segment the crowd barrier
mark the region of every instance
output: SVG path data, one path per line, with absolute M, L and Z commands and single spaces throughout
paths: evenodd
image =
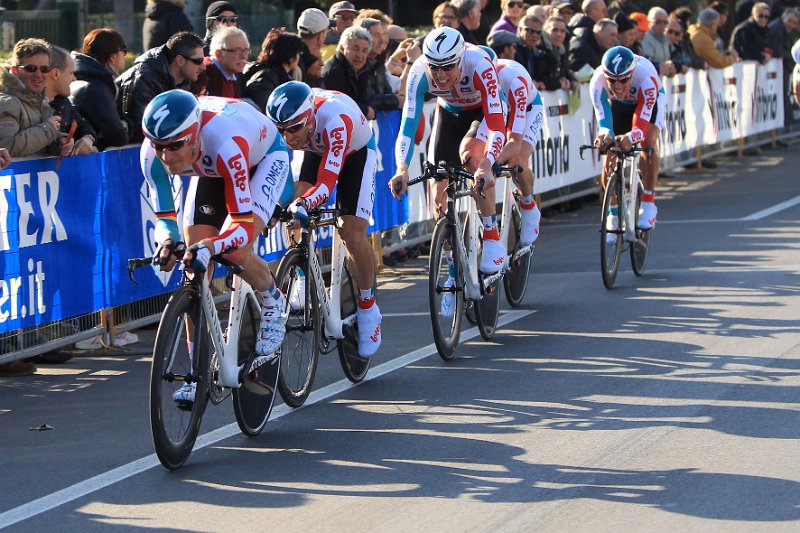
M 141 269 L 137 274 L 138 285 L 128 279 L 127 258 L 152 255 L 154 217 L 139 164 L 138 146 L 64 159 L 56 169 L 56 158 L 21 160 L 0 172 L 0 214 L 2 219 L 0 272 L 0 362 L 36 355 L 100 333 L 108 335 L 156 320 L 180 274 Z M 712 150 L 757 138 L 768 141 L 769 135 L 784 131 L 784 94 L 782 65 L 775 59 L 766 65 L 743 63 L 721 70 L 697 71 L 663 80 L 667 95 L 666 124 L 661 137 L 662 168 L 685 164 Z M 601 161 L 587 153 L 584 160 L 579 157 L 579 145 L 590 143 L 597 133 L 587 84 L 573 94 L 561 91 L 543 93 L 545 120 L 532 160 L 536 181 L 536 193 L 548 203 L 596 190 Z M 426 187 L 413 187 L 401 202 L 392 198 L 386 184 L 394 172 L 393 146 L 399 130 L 399 112 L 380 113 L 375 125 L 379 152 L 374 218 L 369 231 L 381 236 L 386 248 L 428 238 L 431 226 Z M 284 232 L 272 230 L 268 238 L 259 237 L 258 252 L 270 262 L 279 258 L 286 247 Z M 430 120 L 424 122 L 409 173 L 415 176 L 425 158 L 424 147 L 430 132 Z M 177 206 L 187 185 L 181 177 L 172 181 Z M 432 116 L 433 102 L 425 105 L 427 118 Z

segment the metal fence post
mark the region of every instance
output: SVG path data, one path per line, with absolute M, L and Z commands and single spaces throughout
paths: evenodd
M 82 38 L 80 34 L 80 0 L 57 0 L 55 8 L 61 12 L 61 40 L 60 45 L 69 50 L 81 48 Z

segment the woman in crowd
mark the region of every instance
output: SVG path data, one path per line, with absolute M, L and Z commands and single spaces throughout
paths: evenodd
M 125 67 L 126 44 L 120 33 L 110 27 L 91 30 L 85 37 L 81 51 L 72 53 L 75 64 L 75 76 L 77 80 L 70 85 L 70 102 L 91 125 L 97 134 L 96 145 L 99 150 L 114 146 L 122 146 L 128 143 L 128 132 L 126 123 L 120 116 L 117 109 L 116 100 L 117 89 L 114 80 Z
M 253 100 L 257 107 L 264 113 L 268 98 L 276 87 L 290 80 L 302 81 L 299 66 L 300 58 L 304 48 L 303 40 L 298 35 L 287 32 L 285 28 L 280 28 L 269 31 L 262 44 L 261 51 L 256 61 L 248 64 L 243 73 L 246 85 L 244 96 Z

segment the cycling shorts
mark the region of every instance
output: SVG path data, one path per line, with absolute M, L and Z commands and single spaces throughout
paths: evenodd
M 266 224 L 272 216 L 276 204 L 287 187 L 293 188 L 293 180 L 288 178 L 290 171 L 288 152 L 281 150 L 268 153 L 255 167 L 250 169 L 250 185 L 253 213 Z M 184 227 L 200 224 L 213 226 L 218 229 L 222 228 L 228 215 L 225 199 L 225 179 L 220 177 L 192 176 L 184 208 Z
M 453 164 L 461 164 L 460 144 L 465 137 L 476 137 L 477 127 L 484 118 L 482 107 L 454 113 L 438 105 L 437 105 L 432 128 L 428 160 L 437 163 L 443 161 Z
M 346 156 L 336 184 L 336 203 L 341 215 L 350 215 L 359 217 L 369 221 L 372 217 L 375 189 L 375 179 L 377 168 L 377 154 L 372 141 L 368 145 Z M 295 158 L 301 158 L 299 176 L 298 180 L 315 186 L 322 160 L 322 156 L 314 152 L 306 151 L 295 151 Z
M 622 103 L 613 99 L 611 102 L 612 122 L 615 135 L 627 133 L 632 129 L 633 119 L 637 105 Z M 665 113 L 664 106 L 659 106 L 656 101 L 649 122 L 657 127 L 660 131 L 663 130 L 665 122 Z

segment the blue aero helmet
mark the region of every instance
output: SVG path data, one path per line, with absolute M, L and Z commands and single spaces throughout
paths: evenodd
M 307 123 L 309 117 L 313 114 L 314 102 L 313 92 L 307 84 L 297 81 L 289 81 L 277 87 L 269 97 L 266 107 L 266 113 L 269 119 L 278 125 L 292 125 L 302 122 Z
M 199 134 L 201 117 L 199 102 L 194 95 L 186 91 L 178 89 L 173 89 L 157 95 L 147 106 L 144 111 L 142 123 L 142 129 L 145 136 L 156 143 L 163 144 L 185 139 L 188 144 L 193 144 Z
M 605 52 L 602 59 L 602 65 L 603 71 L 606 77 L 614 79 L 623 78 L 627 77 L 631 75 L 636 65 L 636 56 L 628 48 L 621 46 L 614 46 Z

